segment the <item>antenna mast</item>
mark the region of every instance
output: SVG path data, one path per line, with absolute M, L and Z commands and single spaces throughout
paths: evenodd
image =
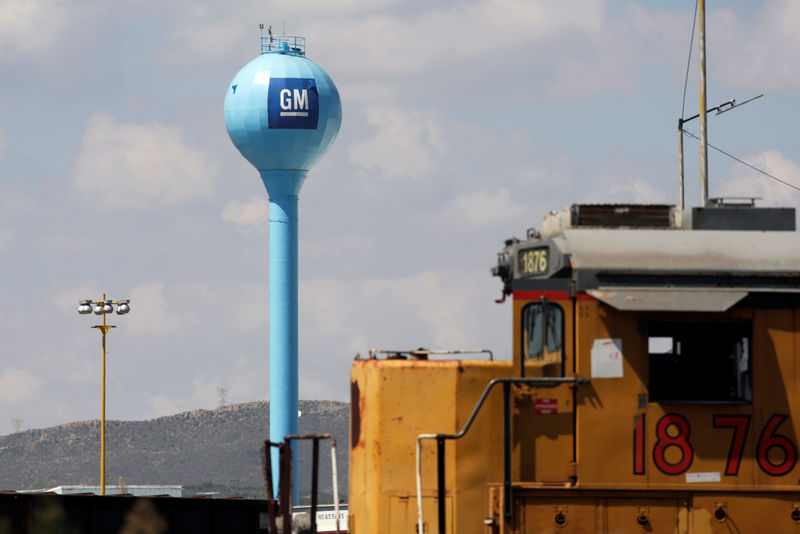
M 708 202 L 708 144 L 707 140 L 708 136 L 706 110 L 706 57 L 705 34 L 705 0 L 698 0 L 699 34 L 699 61 L 700 65 L 699 84 L 699 109 L 700 126 L 699 130 L 700 138 L 700 167 L 701 189 L 701 207 L 705 207 Z
M 681 116 L 678 120 L 679 150 L 678 156 L 679 178 L 679 192 L 678 207 L 682 212 L 684 208 L 684 148 L 683 137 L 685 124 L 695 119 L 700 118 L 700 134 L 698 138 L 700 142 L 701 207 L 705 207 L 708 203 L 708 167 L 707 114 L 713 112 L 718 115 L 762 97 L 763 93 L 739 103 L 732 99 L 714 107 L 706 109 L 706 78 L 705 55 L 705 0 L 698 0 L 699 43 L 700 53 L 699 100 L 700 108 L 699 113 L 687 118 Z M 687 80 L 689 66 L 687 63 Z M 689 58 L 691 58 L 691 46 L 690 48 Z

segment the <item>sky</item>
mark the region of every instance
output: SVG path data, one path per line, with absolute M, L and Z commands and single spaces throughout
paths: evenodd
M 300 399 L 348 400 L 350 362 L 371 349 L 492 349 L 498 359 L 511 358 L 511 305 L 496 305 L 502 284 L 489 273 L 504 240 L 540 226 L 545 213 L 579 202 L 677 202 L 677 122 L 681 112 L 695 1 L 535 0 L 238 0 L 234 1 L 0 0 L 0 434 L 29 429 L 100 417 L 100 338 L 96 316 L 76 313 L 79 299 L 131 298 L 131 313 L 110 319 L 117 327 L 108 334 L 107 418 L 137 420 L 219 405 L 219 387 L 232 403 L 269 399 L 269 356 L 267 195 L 257 173 L 230 143 L 223 121 L 223 99 L 233 75 L 260 52 L 258 23 L 307 39 L 307 56 L 322 66 L 336 83 L 344 105 L 341 132 L 327 155 L 311 170 L 300 195 Z M 800 187 L 800 3 L 795 0 L 707 1 L 708 105 L 765 94 L 763 98 L 709 120 L 709 143 Z M 710 196 L 759 196 L 758 206 L 800 206 L 800 193 L 712 151 L 709 156 Z M 698 142 L 686 138 L 686 204 L 700 203 Z M 697 113 L 697 47 L 695 43 L 684 115 Z

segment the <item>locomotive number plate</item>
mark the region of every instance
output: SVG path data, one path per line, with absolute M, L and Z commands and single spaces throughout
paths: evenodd
M 523 276 L 528 275 L 537 275 L 547 272 L 549 264 L 549 250 L 545 247 L 529 249 L 520 251 L 518 255 L 518 273 Z

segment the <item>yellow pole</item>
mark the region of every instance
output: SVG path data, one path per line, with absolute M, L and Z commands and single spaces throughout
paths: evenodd
M 708 180 L 707 139 L 708 135 L 706 117 L 706 58 L 705 35 L 705 0 L 698 0 L 699 32 L 700 71 L 699 78 L 699 104 L 700 108 L 699 112 L 700 126 L 700 162 L 701 184 L 701 207 L 706 207 L 708 200 Z
M 106 408 L 106 335 L 109 330 L 115 326 L 106 324 L 106 313 L 102 312 L 102 325 L 96 325 L 92 327 L 100 330 L 102 337 L 102 354 L 101 377 L 101 440 L 100 463 L 100 483 L 101 495 L 105 495 L 105 461 L 106 451 L 105 438 L 106 418 L 105 416 Z M 106 296 L 107 295 L 103 294 L 102 300 L 96 304 L 102 308 L 105 306 Z
M 101 408 L 101 475 L 100 479 L 101 489 L 101 495 L 105 495 L 105 430 L 106 425 L 105 414 L 105 401 L 106 395 L 105 391 L 106 381 L 106 315 L 104 311 L 102 315 L 103 321 L 102 330 L 102 367 Z M 103 307 L 105 304 L 105 294 L 103 294 Z

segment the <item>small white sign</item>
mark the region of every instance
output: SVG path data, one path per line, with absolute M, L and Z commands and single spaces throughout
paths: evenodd
M 623 377 L 623 364 L 622 341 L 618 338 L 613 339 L 595 339 L 591 351 L 591 374 L 592 378 L 619 378 Z
M 696 473 L 686 473 L 686 482 L 689 483 L 720 482 L 721 478 L 720 472 L 700 472 Z

